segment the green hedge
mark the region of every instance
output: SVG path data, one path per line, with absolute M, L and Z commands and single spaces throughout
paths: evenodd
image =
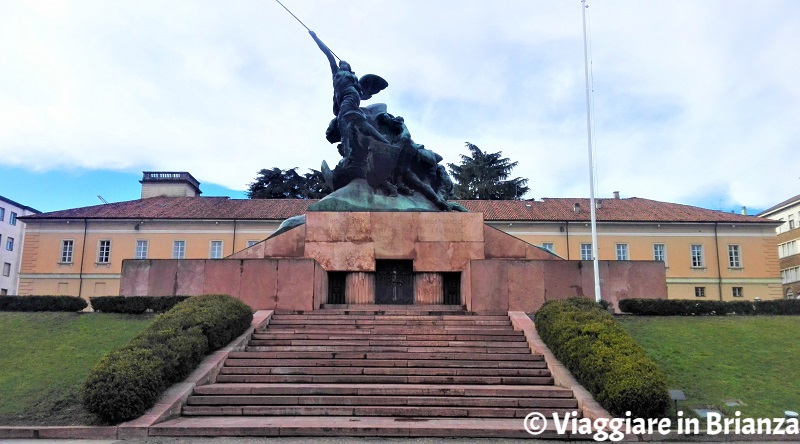
M 87 302 L 82 298 L 74 296 L 0 296 L 0 311 L 20 311 L 24 312 L 51 311 L 77 312 L 82 310 L 88 306 Z
M 619 307 L 622 312 L 648 316 L 688 316 L 711 315 L 800 315 L 800 300 L 790 300 L 786 299 L 762 301 L 727 301 L 650 299 L 624 299 L 619 302 Z
M 222 347 L 246 331 L 252 321 L 252 309 L 242 302 L 226 295 L 203 295 L 189 298 L 158 317 L 128 345 L 121 349 L 110 353 L 100 360 L 88 377 L 84 385 L 83 400 L 84 407 L 104 420 L 115 423 L 136 418 L 153 406 L 161 394 L 172 384 L 182 380 L 201 362 L 205 355 Z
M 149 310 L 153 312 L 160 313 L 164 312 L 170 309 L 180 302 L 190 297 L 188 296 L 133 296 L 129 297 L 123 296 L 103 296 L 90 298 L 92 308 L 96 311 L 110 313 L 118 313 L 141 314 Z
M 666 376 L 613 317 L 596 303 L 584 298 L 573 298 L 561 301 L 547 301 L 535 315 L 535 325 L 542 339 L 556 356 L 572 373 L 581 384 L 594 395 L 595 399 L 614 416 L 621 417 L 629 410 L 634 417 L 651 418 L 664 417 L 669 407 L 670 400 L 668 393 Z

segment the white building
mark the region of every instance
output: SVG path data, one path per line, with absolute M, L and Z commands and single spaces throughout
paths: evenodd
M 800 298 L 800 194 L 778 204 L 758 214 L 758 216 L 780 221 L 781 225 L 776 228 L 778 248 L 778 255 L 780 262 L 780 270 L 783 288 L 783 295 L 788 299 Z
M 18 291 L 19 276 L 22 254 L 25 223 L 18 219 L 19 217 L 37 214 L 41 213 L 34 209 L 11 200 L 0 195 L 0 264 L 2 264 L 2 273 L 0 273 L 0 295 L 16 295 Z

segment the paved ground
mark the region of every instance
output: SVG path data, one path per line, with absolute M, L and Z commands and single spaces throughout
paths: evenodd
M 116 443 L 123 444 L 399 444 L 403 443 L 422 444 L 465 444 L 469 443 L 488 444 L 507 444 L 522 443 L 537 444 L 548 443 L 569 444 L 574 441 L 555 441 L 527 439 L 523 440 L 501 439 L 449 438 L 419 438 L 413 439 L 391 438 L 163 438 L 155 437 L 144 440 L 127 440 L 123 441 L 117 440 L 0 440 L 4 444 L 42 444 L 46 443 L 63 444 L 112 444 Z

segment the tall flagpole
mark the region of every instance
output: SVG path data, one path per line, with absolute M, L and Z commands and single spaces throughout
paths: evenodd
M 595 193 L 594 186 L 594 167 L 592 143 L 591 118 L 590 111 L 591 107 L 589 73 L 589 62 L 586 25 L 586 0 L 581 0 L 582 6 L 584 49 L 587 116 L 588 151 L 589 161 L 590 199 L 590 208 L 592 243 L 593 269 L 595 292 L 595 298 L 598 303 L 602 300 L 599 271 L 598 244 L 596 217 Z

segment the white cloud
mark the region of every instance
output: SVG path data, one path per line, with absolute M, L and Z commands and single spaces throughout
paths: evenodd
M 0 34 L 0 162 L 34 170 L 68 168 L 135 170 L 168 169 L 189 170 L 202 181 L 242 189 L 261 167 L 317 168 L 322 160 L 337 163 L 336 149 L 324 140 L 324 129 L 332 116 L 330 76 L 326 60 L 302 27 L 275 2 L 236 1 L 105 2 L 98 0 L 46 2 L 19 0 L 3 2 Z M 790 1 L 674 1 L 658 3 L 623 0 L 589 1 L 590 5 L 599 192 L 688 203 L 738 205 L 763 208 L 797 193 L 800 137 L 800 88 L 795 80 L 800 64 L 795 45 L 800 39 L 800 12 Z M 404 116 L 415 139 L 445 156 L 445 162 L 457 162 L 466 140 L 520 162 L 513 174 L 530 178 L 531 197 L 580 196 L 588 193 L 581 15 L 579 0 L 394 2 L 365 0 L 342 2 L 284 2 L 361 75 L 371 71 L 386 78 L 391 86 L 372 101 L 387 101 L 390 111 Z

